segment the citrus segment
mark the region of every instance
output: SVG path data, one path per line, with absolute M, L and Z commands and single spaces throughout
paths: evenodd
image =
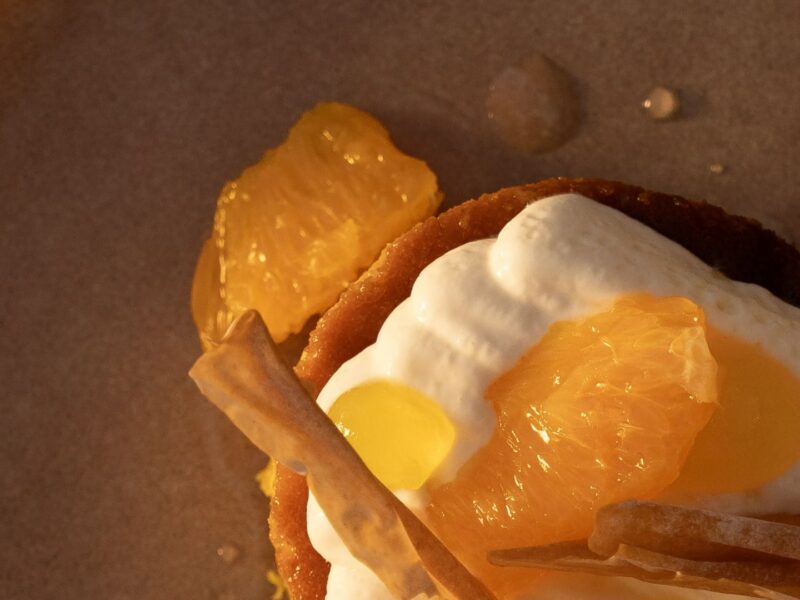
M 514 367 L 492 383 L 486 393 L 498 419 L 491 441 L 466 463 L 452 482 L 431 490 L 430 522 L 448 546 L 502 595 L 523 589 L 535 575 L 526 569 L 497 569 L 485 560 L 487 550 L 549 543 L 585 537 L 591 530 L 593 514 L 603 505 L 624 499 L 652 497 L 675 480 L 698 432 L 704 427 L 716 407 L 716 364 L 707 346 L 702 310 L 687 299 L 636 295 L 623 298 L 606 311 L 578 321 L 554 323 L 538 344 L 529 350 Z
M 679 478 L 666 492 L 669 497 L 684 499 L 699 496 L 752 490 L 778 477 L 800 459 L 800 379 L 787 367 L 772 357 L 761 347 L 709 327 L 708 340 L 711 351 L 718 363 L 720 371 L 719 398 L 720 405 L 706 427 L 698 436 Z
M 193 297 L 193 314 L 205 347 L 221 338 L 232 319 L 251 307 L 258 310 L 277 342 L 300 330 L 309 317 L 328 308 L 351 281 L 374 260 L 384 245 L 419 221 L 433 214 L 441 200 L 435 176 L 423 162 L 402 153 L 391 143 L 387 131 L 371 116 L 346 104 L 321 104 L 304 114 L 290 131 L 287 139 L 224 188 L 218 200 L 211 242 L 206 244 L 196 267 Z
M 448 454 L 455 440 L 455 428 L 438 404 L 423 394 L 401 383 L 388 380 L 374 380 L 355 387 L 338 398 L 329 411 L 329 416 L 375 475 L 391 490 L 420 488 Z
M 219 254 L 213 239 L 208 239 L 203 244 L 195 270 L 191 293 L 191 311 L 203 345 L 204 349 L 208 349 L 212 342 L 221 338 L 233 318 L 224 300 L 224 289 L 220 284 L 220 267 Z

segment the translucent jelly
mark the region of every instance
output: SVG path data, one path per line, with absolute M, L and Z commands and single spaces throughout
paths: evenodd
M 720 367 L 719 394 L 720 406 L 707 426 L 699 435 L 678 480 L 669 488 L 667 496 L 681 499 L 755 489 L 779 476 L 800 459 L 800 381 L 789 368 L 770 356 L 763 348 L 710 328 L 708 334 L 709 346 Z
M 391 490 L 420 488 L 445 458 L 453 445 L 456 433 L 453 424 L 435 402 L 423 394 L 401 383 L 388 380 L 374 380 L 351 389 L 338 398 L 329 411 L 330 417 L 374 474 Z

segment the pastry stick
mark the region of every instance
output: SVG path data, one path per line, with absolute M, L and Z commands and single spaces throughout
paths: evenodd
M 631 577 L 653 583 L 772 599 L 800 598 L 800 528 L 789 524 L 652 502 L 626 501 L 603 508 L 596 514 L 594 531 L 588 540 L 559 543 L 545 546 L 494 551 L 489 556 L 489 562 L 502 566 L 530 567 L 613 576 Z
M 578 572 L 601 576 L 629 577 L 650 583 L 777 600 L 800 599 L 799 572 L 796 564 L 786 563 L 693 561 L 621 544 L 616 554 L 609 557 L 602 557 L 591 552 L 584 543 L 582 547 L 577 543 L 571 546 L 524 548 L 492 552 L 489 557 L 490 562 L 499 566 L 527 567 L 570 572 Z M 563 550 L 563 555 L 557 556 L 557 550 Z
M 310 397 L 292 370 L 283 364 L 259 314 L 251 309 L 235 321 L 220 345 L 199 358 L 189 373 L 201 391 L 230 418 L 255 445 L 278 461 L 301 473 L 306 473 L 309 486 L 329 520 L 351 553 L 375 572 L 395 597 L 403 599 L 452 598 L 459 600 L 490 600 L 495 596 L 462 565 L 418 518 L 375 478 L 328 417 Z
M 756 518 L 684 507 L 656 502 L 631 500 L 605 506 L 596 513 L 594 529 L 588 541 L 589 548 L 598 555 L 611 556 L 621 544 L 633 545 L 682 557 L 701 560 L 773 560 L 782 558 L 800 561 L 800 527 Z

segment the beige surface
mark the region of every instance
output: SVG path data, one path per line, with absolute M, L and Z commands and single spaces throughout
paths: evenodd
M 430 161 L 451 203 L 486 190 L 556 174 L 614 177 L 666 191 L 715 200 L 733 210 L 758 217 L 798 243 L 800 239 L 800 109 L 800 44 L 797 40 L 800 2 L 496 2 L 486 12 L 448 0 L 415 9 L 407 4 L 344 0 L 334 3 L 232 1 L 0 2 L 0 183 L 3 283 L 0 293 L 0 368 L 4 385 L 0 440 L 0 599 L 256 599 L 268 597 L 263 572 L 270 554 L 264 533 L 266 511 L 252 478 L 264 460 L 194 389 L 185 374 L 199 349 L 188 312 L 188 292 L 195 256 L 208 227 L 217 190 L 267 147 L 278 142 L 301 110 L 324 98 L 351 102 L 378 115 L 403 149 Z M 515 153 L 494 137 L 483 111 L 488 84 L 497 73 L 536 50 L 550 55 L 576 77 L 583 102 L 583 121 L 576 138 L 555 152 L 532 159 Z M 649 88 L 662 83 L 683 90 L 685 117 L 670 123 L 648 122 L 638 107 Z M 216 548 L 227 541 L 241 547 L 241 558 L 229 567 L 216 556 Z M 711 162 L 728 167 L 721 176 L 708 171 Z

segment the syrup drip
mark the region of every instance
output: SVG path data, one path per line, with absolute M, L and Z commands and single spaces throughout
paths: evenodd
M 659 86 L 652 89 L 642 103 L 642 106 L 648 115 L 654 120 L 668 120 L 676 116 L 680 108 L 680 99 L 676 92 L 663 86 Z
M 226 543 L 216 549 L 216 553 L 224 564 L 231 565 L 240 557 L 240 551 L 238 547 L 231 543 Z
M 544 55 L 535 54 L 518 65 L 506 67 L 494 80 L 490 86 L 486 102 L 489 117 L 499 135 L 510 145 L 525 152 L 538 153 L 553 150 L 560 146 L 573 136 L 579 123 L 579 102 L 574 83 L 565 71 Z

